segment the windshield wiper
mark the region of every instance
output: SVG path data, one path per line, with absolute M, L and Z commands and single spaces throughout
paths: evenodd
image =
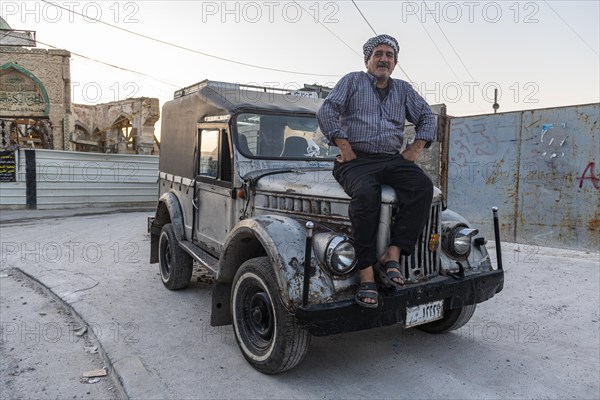
M 292 173 L 303 174 L 310 171 L 331 170 L 331 167 L 297 167 L 293 168 L 269 169 L 258 170 L 250 172 L 243 176 L 242 179 L 248 186 L 253 193 L 255 188 L 258 181 L 264 177 L 272 175 L 288 173 Z

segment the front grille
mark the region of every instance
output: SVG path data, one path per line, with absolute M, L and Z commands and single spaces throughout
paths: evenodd
M 323 215 L 328 216 L 331 212 L 331 204 L 329 201 L 325 201 L 288 196 L 284 196 L 268 195 L 268 207 L 273 210 L 287 211 L 313 215 Z
M 412 282 L 421 281 L 439 274 L 440 266 L 440 246 L 439 242 L 434 251 L 429 251 L 429 244 L 432 234 L 437 234 L 440 241 L 441 239 L 441 203 L 433 203 L 430 212 L 429 218 L 419 238 L 412 255 L 408 256 L 402 256 L 400 262 L 404 278 Z
M 277 212 L 318 219 L 350 225 L 347 215 L 347 202 L 333 202 L 326 199 L 319 199 L 262 192 L 255 195 L 255 209 L 264 212 Z M 441 203 L 438 199 L 432 205 L 429 217 L 419 238 L 412 255 L 401 257 L 400 261 L 403 277 L 411 282 L 419 282 L 439 274 L 440 268 L 440 245 L 439 242 L 434 251 L 428 250 L 432 234 L 437 234 L 441 242 Z M 382 252 L 389 242 L 389 226 L 394 222 L 390 220 L 390 224 L 386 227 L 388 231 L 385 235 L 386 239 L 380 244 Z M 382 214 L 384 208 L 390 204 L 382 206 Z
M 345 224 L 348 219 L 347 214 L 347 202 L 339 201 L 332 201 L 329 199 L 300 196 L 273 194 L 265 192 L 255 194 L 254 209 L 264 212 L 271 212 L 276 211 L 282 213 L 305 217 L 338 222 Z

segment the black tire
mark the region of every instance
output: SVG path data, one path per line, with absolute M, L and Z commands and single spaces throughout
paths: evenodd
M 464 326 L 472 317 L 476 309 L 476 305 L 467 305 L 459 308 L 446 311 L 444 316 L 442 319 L 418 326 L 415 327 L 418 329 L 425 332 L 437 334 L 457 330 Z
M 260 257 L 245 261 L 237 272 L 234 278 L 231 297 L 231 308 L 234 331 L 237 342 L 242 353 L 248 362 L 257 370 L 266 374 L 278 374 L 294 367 L 303 360 L 307 352 L 310 340 L 310 335 L 306 330 L 299 326 L 294 317 L 284 307 L 279 297 L 276 277 L 272 267 L 267 257 Z
M 190 255 L 188 254 L 179 246 L 172 224 L 168 223 L 163 226 L 159 238 L 159 269 L 162 281 L 165 287 L 171 290 L 175 290 L 185 288 L 189 283 L 191 278 L 193 267 L 193 261 Z

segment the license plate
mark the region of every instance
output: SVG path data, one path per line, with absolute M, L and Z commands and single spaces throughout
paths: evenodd
M 424 304 L 412 307 L 407 307 L 406 314 L 405 327 L 408 328 L 412 327 L 437 320 L 443 318 L 444 313 L 443 300 L 433 302 Z

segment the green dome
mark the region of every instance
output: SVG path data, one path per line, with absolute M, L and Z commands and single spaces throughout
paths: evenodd
M 0 16 L 0 29 L 5 30 L 12 30 L 12 29 L 8 23 Z

